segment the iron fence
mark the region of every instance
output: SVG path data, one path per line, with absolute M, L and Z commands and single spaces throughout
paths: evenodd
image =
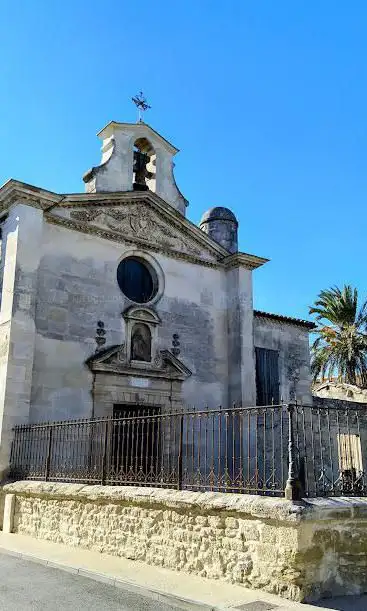
M 93 484 L 150 486 L 182 489 L 275 495 L 296 499 L 302 496 L 362 495 L 367 493 L 365 473 L 367 438 L 367 406 L 350 409 L 296 405 L 282 405 L 222 408 L 201 410 L 191 409 L 167 413 L 160 412 L 157 407 L 146 407 L 132 410 L 130 406 L 119 412 L 118 417 L 42 423 L 15 427 L 12 448 L 10 474 L 11 479 L 26 479 Z

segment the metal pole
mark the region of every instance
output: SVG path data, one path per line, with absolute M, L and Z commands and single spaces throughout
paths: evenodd
M 302 498 L 303 492 L 299 477 L 299 472 L 296 451 L 296 446 L 294 438 L 293 421 L 295 409 L 295 405 L 288 405 L 287 408 L 289 424 L 288 463 L 288 476 L 285 489 L 285 499 L 293 501 L 300 501 Z
M 182 459 L 183 437 L 183 416 L 181 413 L 180 418 L 179 428 L 180 426 L 179 435 L 178 459 L 178 475 L 177 488 L 178 490 L 182 489 Z
M 47 453 L 45 467 L 45 481 L 48 481 L 50 472 L 51 453 L 52 445 L 52 433 L 53 429 L 51 425 L 49 428 L 48 444 L 47 449 Z
M 108 438 L 108 431 L 109 419 L 105 421 L 105 427 L 103 443 L 102 465 L 101 482 L 102 485 L 105 485 L 106 475 L 107 452 Z

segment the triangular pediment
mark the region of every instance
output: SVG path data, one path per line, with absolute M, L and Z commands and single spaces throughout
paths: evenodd
M 168 350 L 163 350 L 159 351 L 154 359 L 151 363 L 141 362 L 129 362 L 126 357 L 126 352 L 124 343 L 100 351 L 96 354 L 87 359 L 86 364 L 94 373 L 111 373 L 119 375 L 123 375 L 143 377 L 159 377 L 183 380 L 190 376 L 192 372 L 186 367 L 182 361 L 175 356 Z
M 266 263 L 267 259 L 244 253 L 230 253 L 153 192 L 138 192 L 134 191 L 67 194 L 58 194 L 11 178 L 0 189 L 0 215 L 4 216 L 13 203 L 23 204 L 42 209 L 46 220 L 51 223 L 63 226 L 81 232 L 99 236 L 108 240 L 136 245 L 177 258 L 181 258 L 196 264 L 212 267 L 224 267 L 228 269 L 241 266 L 252 270 Z
M 132 243 L 169 253 L 185 255 L 213 265 L 228 255 L 227 251 L 212 240 L 198 228 L 174 210 L 154 194 L 123 193 L 119 199 L 105 197 L 99 201 L 95 198 L 91 201 L 79 202 L 74 205 L 71 201 L 59 206 L 55 206 L 47 216 L 50 221 L 111 239 Z

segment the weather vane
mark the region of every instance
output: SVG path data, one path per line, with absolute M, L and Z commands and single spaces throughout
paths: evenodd
M 142 91 L 141 91 L 134 97 L 132 97 L 132 100 L 136 106 L 138 110 L 138 122 L 143 122 L 142 117 L 142 113 L 151 108 L 151 107 L 152 106 L 148 105 L 147 100 L 144 95 Z

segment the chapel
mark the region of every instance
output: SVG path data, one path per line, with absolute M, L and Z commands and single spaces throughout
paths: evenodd
M 12 179 L 0 187 L 1 262 L 0 277 L 1 300 L 0 321 L 0 471 L 8 462 L 11 432 L 14 425 L 47 421 L 113 416 L 123 409 L 133 411 L 142 406 L 156 411 L 188 406 L 270 405 L 296 398 L 311 402 L 308 334 L 313 324 L 301 320 L 254 310 L 252 276 L 268 259 L 238 250 L 238 223 L 233 202 L 203 202 L 203 215 L 198 226 L 189 220 L 189 203 L 175 182 L 173 161 L 179 150 L 146 122 L 124 123 L 112 121 L 97 134 L 102 143 L 101 164 L 88 170 L 83 177 L 85 191 L 78 193 L 56 193 Z

